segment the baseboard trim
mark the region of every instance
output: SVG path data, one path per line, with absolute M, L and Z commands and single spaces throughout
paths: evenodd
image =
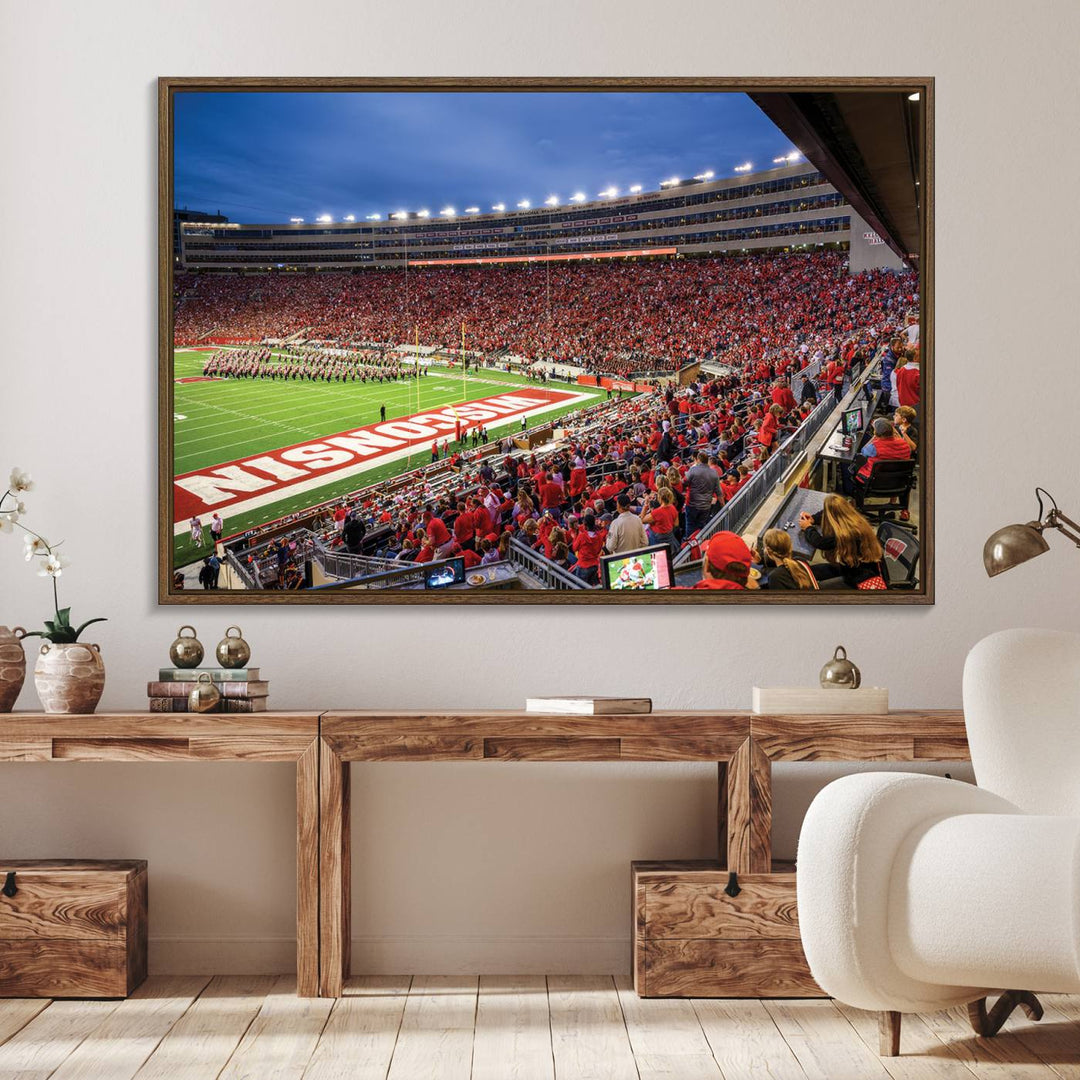
M 621 974 L 630 973 L 630 940 L 622 937 L 473 936 L 463 935 L 371 935 L 352 939 L 353 970 L 367 974 L 386 975 L 406 973 L 443 974 Z M 154 974 L 190 975 L 226 973 L 233 974 L 270 974 L 295 971 L 295 938 L 217 938 L 186 936 L 151 937 L 149 944 L 150 971 Z

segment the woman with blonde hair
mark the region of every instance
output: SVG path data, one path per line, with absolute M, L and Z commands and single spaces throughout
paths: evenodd
M 841 577 L 845 586 L 861 590 L 880 590 L 888 588 L 882 565 L 883 549 L 870 522 L 842 496 L 831 494 L 826 497 L 823 508 L 816 516 L 803 512 L 799 519 L 799 525 L 807 544 L 821 552 L 829 565 L 817 568 L 815 572 L 819 581 Z
M 817 590 L 819 586 L 813 570 L 806 561 L 794 555 L 792 537 L 785 531 L 773 528 L 766 531 L 762 539 L 761 548 L 762 560 L 767 567 L 776 567 L 768 572 L 768 589 L 798 589 Z

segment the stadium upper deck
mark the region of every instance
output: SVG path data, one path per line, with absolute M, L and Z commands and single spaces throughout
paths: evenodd
M 182 269 L 339 269 L 420 264 L 431 261 L 526 260 L 546 257 L 699 254 L 775 250 L 814 245 L 848 245 L 852 229 L 852 208 L 814 166 L 803 161 L 733 178 L 666 181 L 660 190 L 602 198 L 594 201 L 482 212 L 472 207 L 453 213 L 393 210 L 374 220 L 335 223 L 247 224 L 182 223 L 180 262 Z

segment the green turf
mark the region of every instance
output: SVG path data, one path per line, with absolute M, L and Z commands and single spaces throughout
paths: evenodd
M 175 421 L 174 473 L 182 474 L 381 421 L 379 407 L 385 403 L 388 420 L 494 395 L 502 391 L 491 383 L 505 383 L 507 390 L 530 383 L 519 375 L 485 369 L 464 381 L 456 369 L 436 368 L 436 374 L 417 380 L 379 384 L 281 382 L 269 380 L 227 380 L 174 385 L 174 413 L 185 418 Z M 289 497 L 246 514 L 230 516 L 226 508 L 226 532 L 233 534 L 415 468 L 431 459 L 426 446 L 410 457 Z M 196 550 L 187 533 L 174 538 L 174 566 L 184 566 L 210 551 L 209 533 L 204 529 L 204 546 Z M 177 350 L 174 361 L 175 378 L 201 375 L 205 354 Z M 606 391 L 573 385 L 572 390 L 590 395 L 590 400 L 544 413 L 544 422 L 586 407 L 606 397 Z M 521 427 L 519 417 L 487 426 L 493 436 Z M 553 389 L 567 385 L 555 381 Z

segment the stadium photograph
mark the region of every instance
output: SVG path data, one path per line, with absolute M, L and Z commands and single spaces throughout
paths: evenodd
M 730 81 L 625 84 L 394 80 L 161 80 L 161 391 L 160 599 L 172 602 L 842 602 L 932 603 L 932 335 L 925 298 L 932 264 L 932 80 L 833 80 L 830 85 L 742 86 Z

